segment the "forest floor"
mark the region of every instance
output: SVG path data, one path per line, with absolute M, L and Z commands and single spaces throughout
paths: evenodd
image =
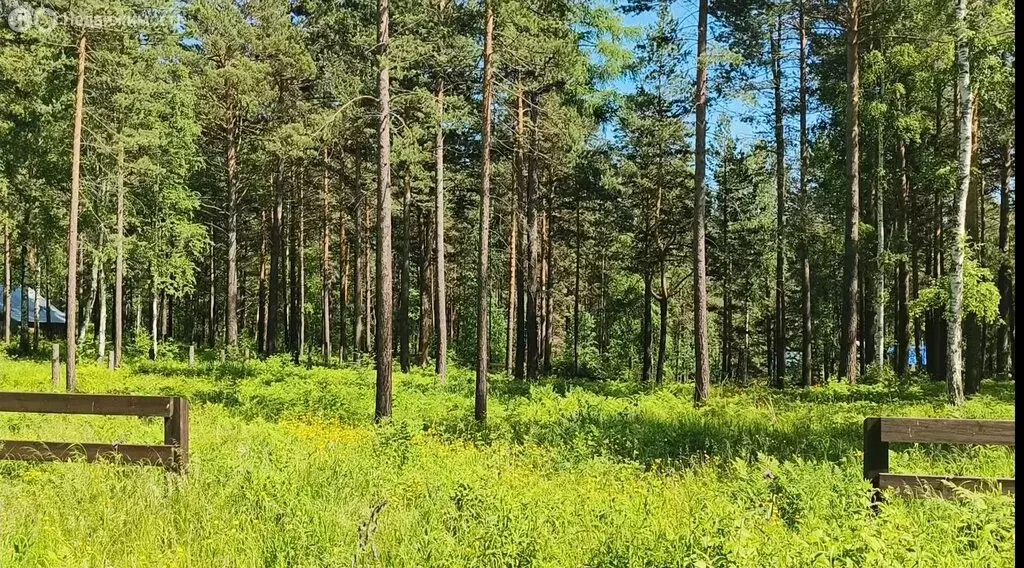
M 114 374 L 97 365 L 80 368 L 80 391 L 102 393 L 182 394 L 191 399 L 191 473 L 180 479 L 155 468 L 80 463 L 38 464 L 0 462 L 0 566 L 312 566 L 924 566 L 1014 566 L 1015 500 L 994 494 L 966 493 L 956 500 L 890 498 L 876 514 L 870 507 L 870 488 L 862 478 L 862 421 L 867 415 L 1014 419 L 1013 384 L 985 382 L 982 394 L 957 410 L 945 404 L 941 385 L 925 382 L 861 386 L 829 385 L 809 390 L 715 387 L 708 407 L 694 411 L 691 384 L 650 388 L 628 383 L 545 381 L 529 385 L 495 377 L 487 425 L 473 422 L 472 372 L 454 368 L 445 387 L 428 372 L 396 373 L 393 423 L 372 425 L 374 372 L 368 368 L 307 370 L 274 360 L 246 365 L 202 363 L 197 370 L 173 361 L 137 362 Z M 159 443 L 163 427 L 156 419 L 0 414 L 0 438 L 84 442 Z M 1013 477 L 1014 450 L 998 447 L 893 446 L 893 472 Z M 0 391 L 48 391 L 49 364 L 0 357 Z

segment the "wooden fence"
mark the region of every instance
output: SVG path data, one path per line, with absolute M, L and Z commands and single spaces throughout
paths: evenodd
M 970 445 L 1002 445 L 1015 447 L 1015 421 L 894 418 L 866 418 L 864 424 L 864 475 L 877 490 L 890 489 L 916 496 L 933 494 L 948 498 L 955 495 L 954 486 L 970 490 L 997 489 L 1008 495 L 1015 495 L 1015 479 L 990 479 L 971 477 L 901 474 L 889 473 L 889 443 L 916 443 Z
M 136 445 L 0 440 L 0 460 L 39 461 L 65 461 L 81 455 L 88 461 L 103 459 L 118 459 L 126 463 L 160 466 L 179 474 L 187 471 L 189 447 L 188 401 L 180 397 L 101 395 L 35 393 L 0 393 L 0 412 L 151 417 L 164 417 L 164 442 L 160 445 Z

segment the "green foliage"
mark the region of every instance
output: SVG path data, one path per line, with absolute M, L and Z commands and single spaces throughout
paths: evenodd
M 869 506 L 869 487 L 861 478 L 861 421 L 868 415 L 946 416 L 1013 419 L 1013 385 L 985 382 L 981 396 L 956 409 L 945 405 L 941 384 L 913 381 L 901 387 L 829 385 L 808 390 L 717 389 L 706 409 L 692 409 L 690 384 L 652 391 L 627 383 L 546 382 L 529 385 L 495 378 L 489 423 L 480 426 L 472 418 L 473 373 L 452 368 L 447 387 L 438 386 L 430 373 L 396 374 L 394 421 L 372 427 L 374 374 L 371 368 L 302 370 L 279 358 L 264 362 L 218 364 L 214 353 L 203 353 L 197 370 L 169 360 L 134 363 L 116 374 L 91 365 L 81 368 L 80 385 L 85 392 L 180 394 L 191 399 L 192 470 L 184 480 L 170 479 L 158 470 L 110 465 L 0 463 L 0 506 L 6 512 L 0 526 L 0 564 L 43 566 L 123 564 L 266 566 L 450 566 L 454 565 L 665 566 L 1013 566 L 1014 500 L 991 494 L 964 493 L 957 501 L 888 499 L 875 514 Z M 162 430 L 156 420 L 69 416 L 6 415 L 0 426 L 1 438 L 154 443 Z M 1014 476 L 1012 449 L 917 446 L 892 449 L 893 471 L 990 476 Z M 49 374 L 45 363 L 0 360 L 0 390 L 48 390 Z
M 993 276 L 990 270 L 979 266 L 967 247 L 964 265 L 964 313 L 973 314 L 983 323 L 993 323 L 999 320 L 1000 293 L 993 281 Z M 933 285 L 920 291 L 919 297 L 910 304 L 910 312 L 915 317 L 920 317 L 930 309 L 937 309 L 948 315 L 950 300 L 950 283 L 948 275 L 936 280 Z

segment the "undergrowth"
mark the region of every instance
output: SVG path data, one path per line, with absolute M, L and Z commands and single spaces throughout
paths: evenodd
M 393 422 L 372 426 L 374 374 L 371 368 L 305 369 L 280 360 L 219 364 L 208 358 L 196 370 L 172 361 L 138 362 L 114 373 L 89 365 L 80 369 L 80 391 L 186 395 L 192 402 L 191 472 L 180 480 L 153 468 L 84 463 L 40 464 L 0 462 L 0 566 L 962 566 L 1012 566 L 1015 540 L 1014 499 L 992 494 L 965 493 L 957 500 L 891 498 L 876 511 L 870 507 L 870 487 L 861 477 L 862 422 L 866 415 L 1013 419 L 1013 384 L 985 382 L 982 393 L 960 409 L 945 405 L 941 383 L 880 381 L 868 386 L 827 385 L 809 390 L 717 387 L 707 408 L 692 409 L 692 385 L 672 384 L 657 389 L 632 383 L 551 380 L 528 384 L 494 377 L 488 424 L 478 425 L 472 415 L 473 375 L 453 368 L 444 387 L 429 372 L 396 373 Z M 153 419 L 0 414 L 1 438 L 91 442 L 158 443 L 163 426 Z M 1013 477 L 1013 449 L 939 446 L 894 446 L 893 472 Z M 49 369 L 45 362 L 0 360 L 0 391 L 49 391 Z

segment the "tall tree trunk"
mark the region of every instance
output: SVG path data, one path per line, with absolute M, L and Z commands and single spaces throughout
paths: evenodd
M 522 368 L 524 349 L 522 338 L 523 320 L 521 316 L 523 309 L 522 298 L 523 294 L 521 261 L 517 258 L 521 245 L 519 235 L 523 221 L 521 213 L 522 199 L 526 183 L 524 172 L 525 160 L 525 106 L 522 86 L 517 83 L 516 102 L 516 131 L 515 150 L 513 162 L 513 192 L 510 202 L 509 229 L 510 233 L 509 256 L 509 300 L 507 322 L 506 357 L 506 373 L 519 379 L 523 378 Z
M 1004 150 L 1000 184 L 999 235 L 1000 264 L 997 283 L 1000 293 L 999 311 L 1002 321 L 997 331 L 996 352 L 996 371 L 1003 375 L 1008 369 L 1007 357 L 1012 351 L 1010 327 L 1013 322 L 1010 309 L 1012 298 L 1012 279 L 1013 261 L 1009 254 L 1009 226 L 1011 193 L 1010 180 L 1013 174 L 1012 168 L 1014 151 L 1011 141 L 1006 141 Z
M 269 302 L 267 317 L 266 348 L 266 355 L 275 355 L 278 350 L 278 334 L 283 279 L 283 256 L 284 178 L 284 170 L 283 159 L 278 158 L 277 171 L 274 176 L 274 208 L 271 216 L 270 249 Z
M 34 323 L 33 330 L 33 344 L 32 351 L 37 352 L 39 348 L 41 321 L 41 311 L 40 313 L 42 299 L 40 293 L 44 288 L 41 263 L 38 257 L 38 250 L 32 249 L 31 258 L 34 271 L 36 291 L 33 312 Z M 48 293 L 44 296 L 48 298 Z M 104 352 L 101 348 L 100 353 Z
M 722 247 L 725 259 L 725 272 L 722 285 L 723 291 L 723 307 L 721 341 L 721 377 L 723 381 L 731 379 L 733 375 L 732 366 L 732 327 L 733 323 L 732 306 L 732 253 L 730 241 L 730 189 L 729 176 L 730 154 L 732 150 L 731 144 L 724 150 L 722 158 L 722 172 L 723 180 L 719 188 L 722 201 L 721 205 L 722 211 L 721 223 L 722 235 Z
M 801 208 L 806 224 L 809 205 L 808 200 L 808 180 L 810 156 L 808 136 L 807 115 L 808 83 L 807 72 L 807 26 L 804 1 L 800 0 L 799 8 L 800 58 L 800 92 L 799 96 L 800 120 L 800 158 L 801 164 L 799 176 Z M 812 342 L 813 338 L 812 319 L 811 271 L 809 249 L 809 236 L 805 233 L 800 247 L 801 263 L 802 327 L 801 372 L 801 384 L 807 388 L 813 385 Z
M 971 125 L 972 132 L 971 151 L 973 168 L 970 176 L 965 225 L 975 260 L 980 266 L 983 262 L 984 225 L 982 203 L 984 196 L 984 181 L 979 173 L 981 166 L 980 151 L 980 115 L 978 102 L 979 96 L 973 96 L 973 115 Z M 964 318 L 965 344 L 965 395 L 970 396 L 976 394 L 980 391 L 982 375 L 984 368 L 984 331 L 980 322 L 974 313 L 967 313 Z
M 113 331 L 114 349 L 114 368 L 120 368 L 122 364 L 123 352 L 124 320 L 124 288 L 125 254 L 124 250 L 125 226 L 124 148 L 119 144 L 118 149 L 118 155 L 116 185 L 117 196 L 116 213 L 116 229 L 117 233 L 115 271 L 114 310 L 114 327 Z
M 695 360 L 696 365 L 694 398 L 695 406 L 701 406 L 706 402 L 710 389 L 710 371 L 708 347 L 707 318 L 707 287 L 705 238 L 706 190 L 707 81 L 707 34 L 708 0 L 699 0 L 697 48 L 696 133 L 695 199 L 693 223 L 694 334 Z
M 434 210 L 435 246 L 436 261 L 435 266 L 436 288 L 436 302 L 434 308 L 436 324 L 436 339 L 435 370 L 439 381 L 442 385 L 447 382 L 448 321 L 447 313 L 448 305 L 446 283 L 445 211 L 444 174 L 444 158 L 445 136 L 443 123 L 445 108 L 445 89 L 443 80 L 439 80 L 436 91 L 436 101 L 437 115 L 435 153 L 435 206 Z
M 355 345 L 353 351 L 353 361 L 357 361 L 361 352 L 365 353 L 367 342 L 365 338 L 367 331 L 363 317 L 365 309 L 364 292 L 368 283 L 365 279 L 366 271 L 365 243 L 367 239 L 365 232 L 366 228 L 364 223 L 366 203 L 366 197 L 362 189 L 362 151 L 357 147 L 355 157 L 355 171 L 354 194 L 355 204 L 354 235 L 355 260 L 353 284 L 354 299 L 353 312 L 355 323 Z
M 330 260 L 331 228 L 332 215 L 331 210 L 331 190 L 328 164 L 329 156 L 326 147 L 323 152 L 324 165 L 323 178 L 323 189 L 322 266 L 321 270 L 323 282 L 322 291 L 322 352 L 324 363 L 329 364 L 333 353 L 331 337 L 332 333 L 331 318 L 331 297 L 333 290 L 333 274 Z
M 83 343 L 87 340 L 88 326 L 92 318 L 98 291 L 99 257 L 99 251 L 94 253 L 92 261 L 89 294 L 85 310 L 82 315 L 82 322 L 79 329 L 78 343 Z M 23 259 L 27 252 L 27 242 L 23 238 Z M 24 286 L 24 263 L 22 269 L 22 281 Z M 26 227 L 28 218 L 26 213 Z M 28 312 L 23 312 L 23 320 L 25 314 Z
M 12 262 L 11 241 L 12 237 L 10 228 L 7 224 L 3 227 L 4 243 L 4 274 L 3 295 L 4 315 L 3 326 L 4 334 L 3 339 L 5 344 L 10 343 L 13 308 L 12 303 Z
M 947 371 L 947 386 L 950 401 L 956 406 L 965 403 L 963 377 L 962 343 L 964 296 L 964 281 L 965 231 L 968 196 L 971 180 L 972 149 L 973 97 L 970 74 L 969 49 L 967 42 L 967 0 L 958 0 L 956 7 L 956 44 L 957 90 L 960 104 L 957 175 L 957 188 L 950 217 L 945 225 L 952 228 L 952 234 L 947 236 L 948 253 L 950 265 L 950 305 L 948 310 L 946 355 Z
M 941 309 L 931 309 L 928 313 L 926 348 L 927 368 L 932 379 L 938 381 L 946 381 L 945 345 L 946 341 L 946 322 Z M 944 221 L 943 204 L 943 189 L 937 183 L 932 193 L 931 224 L 928 258 L 929 272 L 933 282 L 938 282 L 944 273 L 943 262 L 943 225 Z M 941 148 L 944 82 L 940 79 L 937 83 L 936 93 L 933 138 L 932 143 L 934 148 Z
M 214 348 L 216 340 L 216 327 L 217 323 L 216 314 L 216 284 L 215 261 L 215 246 L 211 245 L 208 277 L 209 281 L 208 300 L 209 300 L 207 325 L 208 323 L 208 329 L 207 342 L 210 349 Z M 137 293 L 136 322 L 136 331 L 141 331 L 141 322 L 142 304 L 141 293 Z M 211 242 L 214 242 L 213 235 L 213 228 L 211 224 L 210 230 Z
M 545 375 L 550 374 L 553 345 L 555 316 L 554 315 L 554 271 L 555 267 L 553 245 L 551 237 L 551 230 L 550 197 L 547 202 L 549 211 L 544 214 L 544 231 L 542 236 L 544 243 L 543 279 L 545 288 L 543 293 L 544 307 L 544 338 L 542 366 Z
M 653 300 L 653 278 L 652 269 L 649 262 L 645 262 L 643 273 L 644 293 L 641 308 L 641 359 L 642 363 L 641 374 L 641 382 L 646 383 L 650 381 L 652 372 L 653 326 L 651 313 Z
M 485 28 L 483 86 L 482 149 L 482 180 L 480 214 L 480 248 L 478 282 L 477 357 L 475 403 L 475 418 L 479 421 L 485 421 L 487 414 L 488 379 L 489 359 L 489 313 L 490 309 L 489 290 L 489 248 L 491 205 L 490 201 L 491 183 L 491 138 L 492 130 L 493 68 L 493 43 L 494 15 L 492 2 L 488 0 L 485 3 Z
M 67 304 L 66 307 L 67 350 L 66 373 L 66 389 L 73 392 L 76 388 L 77 350 L 76 339 L 77 291 L 78 221 L 79 212 L 82 128 L 84 109 L 84 80 L 87 43 L 84 33 L 78 39 L 78 62 L 72 158 L 71 189 L 69 215 Z
M 388 54 L 389 46 L 389 0 L 378 0 L 378 39 L 379 53 L 378 62 L 379 72 L 378 91 L 379 113 L 379 139 L 377 208 L 378 212 L 376 278 L 377 285 L 376 306 L 376 398 L 375 419 L 378 421 L 392 417 L 392 364 L 393 360 L 392 321 L 392 261 L 391 176 L 390 154 L 391 138 L 390 83 Z
M 300 307 L 298 303 L 299 296 L 298 249 L 299 238 L 297 209 L 298 205 L 296 197 L 297 185 L 292 175 L 289 185 L 289 196 L 286 210 L 288 229 L 287 259 L 288 271 L 289 291 L 288 295 L 287 324 L 288 349 L 294 363 L 298 364 L 300 360 L 298 347 L 299 343 L 299 317 Z
M 257 349 L 260 354 L 266 355 L 268 351 L 267 341 L 269 301 L 268 292 L 268 263 L 267 214 L 266 210 L 261 210 L 260 217 L 260 241 L 259 264 L 259 281 L 257 314 L 256 341 Z
M 581 274 L 581 243 L 582 239 L 581 230 L 581 207 L 578 201 L 576 207 L 575 232 L 575 255 L 574 253 L 575 268 L 573 298 L 573 319 L 572 323 L 573 349 L 573 372 L 574 376 L 579 376 L 580 370 L 580 297 L 581 290 L 580 288 Z
M 339 315 L 339 362 L 343 364 L 346 360 L 346 350 L 348 346 L 348 308 L 350 300 L 349 288 L 350 284 L 350 249 L 347 231 L 346 211 L 344 205 L 344 190 L 339 199 L 339 246 L 341 254 L 340 264 L 341 268 L 340 288 L 338 309 Z
M 304 194 L 305 180 L 300 177 L 297 184 L 297 204 L 293 213 L 297 216 L 297 233 L 296 254 L 293 258 L 297 265 L 297 284 L 298 296 L 295 302 L 297 314 L 296 318 L 298 327 L 296 334 L 296 342 L 295 351 L 297 364 L 305 353 L 306 333 L 306 318 L 305 314 L 306 294 L 306 268 L 305 253 L 306 249 L 305 232 L 305 198 Z
M 238 188 L 237 154 L 238 120 L 234 100 L 229 100 L 225 127 L 226 143 L 227 195 L 227 288 L 225 309 L 226 313 L 226 341 L 230 349 L 237 350 L 238 346 L 238 204 L 239 199 Z
M 158 334 L 159 318 L 159 311 L 160 293 L 157 289 L 155 280 L 152 284 L 152 292 L 150 338 L 151 343 L 150 352 L 150 359 L 154 361 L 157 359 L 159 351 L 159 338 Z
M 910 299 L 910 276 L 908 270 L 908 256 L 913 254 L 910 248 L 908 221 L 908 211 L 910 200 L 909 180 L 905 142 L 901 137 L 897 143 L 897 154 L 900 172 L 900 185 L 897 202 L 898 207 L 897 216 L 896 240 L 899 256 L 896 281 L 896 307 L 894 336 L 896 341 L 895 358 L 895 373 L 902 378 L 908 376 L 910 329 L 909 303 Z
M 882 133 L 881 127 L 878 127 L 876 134 L 874 174 L 875 178 L 874 182 L 876 249 L 875 255 L 874 296 L 874 310 L 875 314 L 874 331 L 874 336 L 870 339 L 874 345 L 875 364 L 880 371 L 884 366 L 885 354 L 885 266 L 884 262 L 886 238 L 884 216 L 884 181 L 883 177 L 884 165 L 884 159 Z
M 849 0 L 849 17 L 846 32 L 847 68 L 847 108 L 846 147 L 847 182 L 849 190 L 845 240 L 845 257 L 843 281 L 843 303 L 841 327 L 841 336 L 840 374 L 851 384 L 857 384 L 859 372 L 858 339 L 859 275 L 859 239 L 860 205 L 859 187 L 860 165 L 859 139 L 860 85 L 859 36 L 860 0 Z
M 430 265 L 432 233 L 429 222 L 427 212 L 420 208 L 420 229 L 419 233 L 420 251 L 420 260 L 418 270 L 420 311 L 419 328 L 419 365 L 426 368 L 429 363 L 429 353 L 431 344 L 431 333 L 433 317 L 432 299 L 433 295 L 433 283 Z
M 538 308 L 541 280 L 539 229 L 538 209 L 537 204 L 539 188 L 539 113 L 540 97 L 537 92 L 530 92 L 530 118 L 531 126 L 526 203 L 527 244 L 527 294 L 525 326 L 526 330 L 526 374 L 528 380 L 536 380 L 539 376 L 539 360 L 541 345 Z
M 27 277 L 27 268 L 30 258 L 29 243 L 30 209 L 26 206 L 24 217 L 24 226 L 27 230 L 21 231 L 20 287 L 21 291 L 21 303 L 20 307 L 21 319 L 19 327 L 19 350 L 21 354 L 28 355 L 30 350 L 30 338 L 29 334 L 30 326 L 30 295 Z M 86 314 L 84 321 L 88 321 L 90 315 Z M 95 290 L 95 273 L 93 286 Z
M 659 340 L 658 357 L 656 369 L 656 384 L 660 385 L 664 384 L 665 366 L 667 358 L 667 338 L 668 322 L 669 300 L 669 293 L 667 277 L 664 260 L 661 263 L 660 293 L 658 297 L 659 309 Z
M 99 314 L 97 330 L 97 345 L 98 357 L 101 361 L 108 355 L 106 349 L 106 328 L 107 320 L 106 281 L 106 275 L 105 271 L 101 266 L 99 277 L 99 287 L 98 291 L 99 301 Z M 39 301 L 37 296 L 37 310 Z
M 410 349 L 411 324 L 410 319 L 410 284 L 412 232 L 411 203 L 412 199 L 411 186 L 411 170 L 406 166 L 404 179 L 403 216 L 403 245 L 401 253 L 399 304 L 399 340 L 400 362 L 402 372 L 407 373 L 411 370 Z
M 775 173 L 776 177 L 776 252 L 774 346 L 775 367 L 776 371 L 774 384 L 775 388 L 783 388 L 786 371 L 786 329 L 785 306 L 785 190 L 785 159 L 784 122 L 782 91 L 783 76 L 781 47 L 782 37 L 782 18 L 780 13 L 776 18 L 776 31 L 772 38 L 772 69 L 775 113 L 774 120 L 776 155 Z

